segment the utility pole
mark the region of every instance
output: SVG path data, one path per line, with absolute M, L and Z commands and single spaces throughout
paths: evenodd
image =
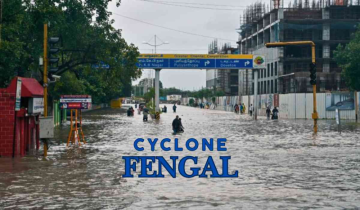
M 155 69 L 155 78 L 153 82 L 152 77 L 152 70 L 151 73 L 151 79 L 152 87 L 155 87 L 155 111 L 158 113 L 160 109 L 159 106 L 159 84 L 160 70 L 162 69 Z M 166 41 L 164 43 L 160 38 L 160 41 L 163 42 L 158 45 L 157 42 L 157 37 L 158 36 L 154 35 L 154 44 L 150 44 L 150 43 L 144 41 L 143 44 L 148 44 L 146 45 L 154 46 L 155 52 L 154 54 L 158 53 L 156 51 L 157 46 L 159 46 L 166 44 L 170 44 Z M 152 97 L 152 105 L 154 99 Z
M 47 24 L 44 24 L 44 59 L 43 64 L 44 68 L 43 75 L 44 95 L 44 117 L 46 118 L 48 114 L 48 99 L 47 95 L 48 87 L 48 80 L 47 76 L 48 66 L 48 54 L 47 50 L 48 34 L 48 28 Z M 47 155 L 48 146 L 46 140 L 44 143 L 44 157 L 48 156 Z
M 48 81 L 47 75 L 48 67 L 48 51 L 47 53 L 48 28 L 47 24 L 44 24 L 44 60 L 43 64 L 44 68 L 43 75 L 44 96 L 44 117 L 46 118 L 48 114 L 48 103 L 47 99 Z
M 312 61 L 311 65 L 315 68 L 315 61 L 316 63 L 315 56 L 315 43 L 312 41 L 296 41 L 294 42 L 281 42 L 267 43 L 266 46 L 267 48 L 282 47 L 290 45 L 310 45 L 311 47 Z M 315 82 L 313 81 L 310 82 L 312 86 L 313 90 L 313 109 L 312 118 L 314 121 L 314 133 L 317 133 L 318 127 L 317 123 L 318 115 L 317 111 L 316 92 L 316 69 L 315 72 Z M 314 79 L 312 78 L 311 78 L 312 80 Z
M 2 30 L 2 14 L 3 0 L 0 0 L 0 49 L 1 47 L 1 40 L 2 40 L 1 36 L 2 32 L 1 34 Z
M 258 98 L 258 94 L 257 96 L 258 92 L 258 71 L 257 69 L 253 69 L 254 73 L 254 102 L 253 109 L 254 109 L 253 111 L 254 119 L 257 120 L 258 102 L 257 100 Z

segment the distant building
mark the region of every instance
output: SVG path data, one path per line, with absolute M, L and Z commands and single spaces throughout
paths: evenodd
M 132 95 L 138 97 L 142 97 L 145 93 L 149 92 L 151 88 L 155 87 L 155 79 L 153 78 L 145 78 L 141 80 L 138 85 L 134 85 L 132 88 Z M 160 89 L 164 88 L 163 87 L 161 80 L 159 83 Z
M 214 92 L 219 91 L 221 91 L 225 93 L 225 95 L 229 95 L 233 96 L 238 95 L 238 78 L 239 70 L 237 69 L 226 69 L 222 70 L 214 69 L 209 69 L 207 70 L 206 71 L 206 88 L 209 89 L 213 90 Z M 210 44 L 209 49 L 209 54 L 238 54 L 239 52 L 237 48 L 233 48 L 230 44 L 225 44 L 220 48 L 222 49 L 218 49 L 218 44 L 216 39 L 215 41 Z
M 251 54 L 266 55 L 267 68 L 259 71 L 258 86 L 259 94 L 278 93 L 304 93 L 312 91 L 312 87 L 309 82 L 309 65 L 311 62 L 311 51 L 310 46 L 289 46 L 278 48 L 274 48 L 266 49 L 265 44 L 271 42 L 308 41 L 313 41 L 316 45 L 317 92 L 322 92 L 336 90 L 346 90 L 347 88 L 341 76 L 341 68 L 339 68 L 334 60 L 334 51 L 339 44 L 348 44 L 352 33 L 356 31 L 356 27 L 359 23 L 360 15 L 360 11 L 359 0 L 355 5 L 351 3 L 353 1 L 341 1 L 343 0 L 310 2 L 309 0 L 291 5 L 291 2 L 288 8 L 283 8 L 283 2 L 279 0 L 274 0 L 268 12 L 265 5 L 260 3 L 256 3 L 248 7 L 245 11 L 241 20 L 239 46 L 241 54 Z M 239 76 L 239 95 L 253 94 L 253 74 L 245 71 L 241 70 Z

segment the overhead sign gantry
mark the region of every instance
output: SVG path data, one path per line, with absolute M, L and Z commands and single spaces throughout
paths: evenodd
M 242 68 L 247 69 L 251 69 L 259 64 L 263 64 L 260 62 L 261 58 L 254 60 L 254 55 L 244 55 L 222 54 L 141 54 L 138 58 L 138 62 L 137 64 L 138 68 L 161 69 L 240 69 Z M 255 56 L 256 59 L 258 56 Z
M 140 54 L 138 60 L 137 67 L 141 69 L 155 69 L 155 103 L 156 111 L 159 112 L 159 75 L 161 69 L 219 69 L 217 70 L 226 69 L 256 69 L 265 68 L 265 60 L 264 56 L 256 55 L 222 54 Z

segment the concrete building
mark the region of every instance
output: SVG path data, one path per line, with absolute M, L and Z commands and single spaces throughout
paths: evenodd
M 213 90 L 215 91 L 213 92 L 219 91 L 223 92 L 225 95 L 232 96 L 238 95 L 238 90 L 239 90 L 238 86 L 239 70 L 235 69 L 227 69 L 223 70 L 213 69 L 209 69 L 207 70 L 206 71 L 206 88 Z M 237 54 L 239 53 L 238 48 L 234 48 L 229 44 L 225 44 L 220 48 L 218 48 L 218 44 L 216 39 L 215 41 L 210 44 L 209 47 L 209 54 Z
M 132 88 L 132 95 L 136 97 L 140 97 L 144 95 L 145 93 L 149 92 L 151 88 L 155 87 L 155 79 L 153 78 L 145 78 L 141 80 L 138 85 L 134 85 Z M 159 85 L 160 89 L 164 88 L 163 87 L 162 83 L 160 80 Z
M 312 91 L 312 87 L 309 82 L 309 65 L 311 62 L 311 51 L 310 46 L 289 46 L 278 48 L 266 48 L 265 44 L 269 42 L 313 41 L 316 45 L 317 92 L 321 92 L 347 89 L 344 82 L 341 77 L 341 68 L 339 68 L 334 60 L 334 51 L 339 44 L 348 44 L 351 34 L 356 31 L 356 27 L 360 19 L 360 8 L 358 1 L 356 6 L 348 1 L 339 0 L 333 1 L 313 1 L 311 7 L 308 0 L 303 3 L 296 3 L 288 8 L 284 8 L 280 0 L 272 1 L 271 9 L 267 12 L 265 5 L 258 3 L 253 4 L 246 9 L 241 20 L 239 46 L 241 54 L 266 55 L 266 60 L 267 68 L 259 71 L 258 86 L 259 94 L 280 93 L 304 93 Z M 253 73 L 248 73 L 244 70 L 240 70 L 239 77 L 239 95 L 253 94 Z M 251 91 L 247 91 L 250 87 Z

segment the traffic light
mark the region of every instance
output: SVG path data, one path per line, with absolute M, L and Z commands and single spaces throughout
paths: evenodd
M 56 55 L 60 50 L 59 48 L 55 46 L 59 41 L 61 39 L 58 37 L 50 37 L 48 40 L 49 49 L 48 52 L 48 81 L 50 82 L 54 82 L 56 79 L 56 75 L 53 74 L 58 71 L 58 64 L 59 58 L 56 57 Z
M 49 73 L 55 73 L 58 69 L 58 65 L 59 57 L 58 59 L 55 55 L 61 50 L 55 46 L 59 41 L 61 39 L 58 37 L 50 37 L 48 41 L 50 48 L 49 46 L 48 55 Z
M 310 84 L 312 85 L 316 85 L 316 64 L 314 63 L 310 63 Z

